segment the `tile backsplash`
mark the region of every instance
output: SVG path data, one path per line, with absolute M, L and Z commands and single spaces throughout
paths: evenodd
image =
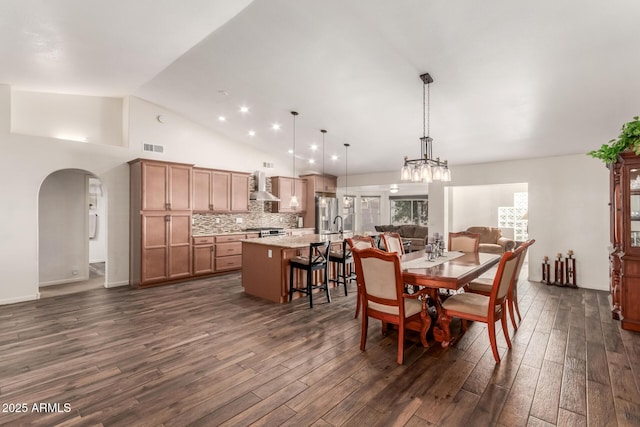
M 297 223 L 298 217 L 302 215 L 297 213 L 271 213 L 271 202 L 252 201 L 249 201 L 249 212 L 236 214 L 205 214 L 194 213 L 192 216 L 193 223 L 192 228 L 192 234 L 197 235 L 219 233 L 233 231 L 242 231 L 248 228 L 265 227 L 297 228 Z M 255 190 L 255 177 L 251 176 L 250 188 Z M 269 178 L 267 178 L 267 191 L 271 191 L 271 183 Z M 305 224 L 305 227 L 314 227 L 314 225 Z M 241 223 L 237 223 L 237 219 L 241 219 Z

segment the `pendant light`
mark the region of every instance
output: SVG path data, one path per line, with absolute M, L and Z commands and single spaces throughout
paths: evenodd
M 419 76 L 423 83 L 423 135 L 420 139 L 421 145 L 421 157 L 416 159 L 409 159 L 407 155 L 404 158 L 404 163 L 401 169 L 401 181 L 406 182 L 421 182 L 430 183 L 434 181 L 442 181 L 446 182 L 451 181 L 451 172 L 448 166 L 447 160 L 442 160 L 438 157 L 434 159 L 433 154 L 433 139 L 429 136 L 430 116 L 430 96 L 429 85 L 434 81 L 428 72 Z
M 325 171 L 324 167 L 325 147 L 325 135 L 328 131 L 324 129 L 321 129 L 322 137 L 322 179 L 324 180 Z M 327 202 L 325 197 L 321 194 L 319 198 L 319 206 L 321 207 L 325 207 L 327 206 Z
M 350 144 L 346 143 L 344 144 L 345 148 L 345 194 L 343 198 L 343 205 L 346 209 L 351 207 L 351 202 L 348 196 L 348 149 L 350 145 Z
M 298 113 L 294 111 L 290 111 L 293 118 L 293 151 L 292 156 L 293 160 L 292 163 L 293 177 L 293 181 L 296 177 L 295 166 L 295 120 Z M 292 195 L 290 201 L 290 208 L 294 210 L 299 207 L 299 202 L 296 194 L 295 193 L 295 181 L 292 182 Z

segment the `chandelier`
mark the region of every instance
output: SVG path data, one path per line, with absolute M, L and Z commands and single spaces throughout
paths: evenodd
M 433 146 L 433 139 L 429 136 L 430 114 L 430 102 L 429 84 L 433 82 L 432 77 L 427 73 L 420 75 L 420 78 L 423 82 L 423 135 L 420 139 L 421 143 L 421 157 L 416 159 L 409 159 L 407 155 L 404 158 L 404 164 L 401 170 L 401 181 L 406 182 L 423 182 L 430 183 L 434 181 L 451 181 L 451 174 L 447 160 L 442 160 L 438 157 L 434 159 L 432 150 Z

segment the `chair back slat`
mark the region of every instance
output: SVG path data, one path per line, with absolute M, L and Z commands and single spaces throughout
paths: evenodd
M 400 259 L 397 253 L 388 253 L 374 248 L 360 249 L 353 248 L 353 253 L 357 276 L 362 289 L 362 294 L 364 307 L 368 307 L 375 310 L 403 317 L 404 308 L 400 302 L 403 301 L 403 290 L 402 275 L 400 265 Z
M 515 273 L 520 257 L 521 253 L 509 252 L 505 252 L 502 256 L 493 284 L 491 294 L 491 299 L 494 303 L 494 305 L 502 303 L 506 297 L 510 286 L 515 277 Z
M 534 243 L 535 243 L 535 239 L 530 239 L 522 244 L 518 249 L 521 249 L 521 252 L 519 261 L 516 269 L 515 276 L 515 282 L 517 283 L 521 270 L 523 264 L 529 247 L 530 246 Z
M 366 236 L 355 235 L 355 236 L 346 239 L 347 244 L 349 245 L 350 249 L 362 249 L 371 248 L 375 247 L 374 242 L 372 237 Z
M 386 232 L 381 235 L 384 242 L 387 252 L 393 252 L 397 253 L 401 255 L 404 254 L 404 248 L 402 242 L 401 236 L 397 233 L 390 232 Z
M 448 251 L 458 251 L 466 253 L 477 253 L 479 249 L 480 234 L 463 231 L 464 232 L 453 232 L 449 233 L 449 238 Z
M 310 243 L 309 250 L 309 263 L 314 265 L 319 264 L 325 263 L 327 262 L 330 243 L 328 241 L 326 242 Z

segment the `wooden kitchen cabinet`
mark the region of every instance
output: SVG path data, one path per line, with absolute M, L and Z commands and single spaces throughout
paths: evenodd
M 250 175 L 245 173 L 231 172 L 231 212 L 236 213 L 245 212 L 249 212 L 249 195 Z
M 194 168 L 194 212 L 233 213 L 249 212 L 249 189 L 250 175 L 245 173 L 228 171 L 201 169 L 203 168 Z
M 336 193 L 337 189 L 337 177 L 332 175 L 309 174 L 311 175 L 303 175 L 302 178 L 306 178 L 309 182 L 309 187 L 310 191 L 314 192 L 327 193 Z
M 241 269 L 242 265 L 242 243 L 240 240 L 247 238 L 256 238 L 260 235 L 256 233 L 243 234 L 231 234 L 215 236 L 215 271 L 218 272 L 237 270 Z
M 202 237 L 193 237 L 192 245 L 193 255 L 193 275 L 209 274 L 213 273 L 215 268 L 215 263 L 214 236 L 204 236 Z
M 191 165 L 180 164 L 145 160 L 146 161 L 135 161 L 140 168 L 141 190 L 142 204 L 141 209 L 145 211 L 191 210 Z
M 135 286 L 153 285 L 190 277 L 192 269 L 191 232 L 192 184 L 192 165 L 138 159 L 130 162 L 130 285 Z
M 295 178 L 277 176 L 271 178 L 272 193 L 280 199 L 280 202 L 271 202 L 272 212 L 277 213 L 286 213 L 305 212 L 307 208 L 307 180 Z M 299 202 L 299 207 L 295 209 L 290 208 L 291 197 L 294 193 L 294 190 Z
M 213 212 L 214 208 L 213 199 L 213 170 L 198 168 L 193 168 L 193 212 Z

